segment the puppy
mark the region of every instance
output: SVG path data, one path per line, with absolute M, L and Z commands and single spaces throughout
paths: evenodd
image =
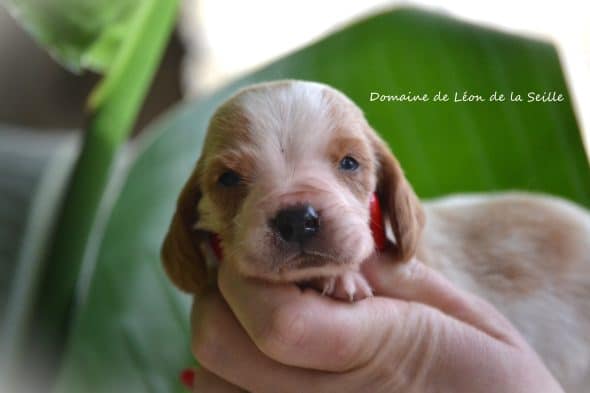
M 440 272 L 457 285 L 490 301 L 516 325 L 568 391 L 582 391 L 590 386 L 590 212 L 559 198 L 521 193 L 459 196 L 421 203 L 406 179 L 398 162 L 365 119 L 362 112 L 350 99 L 331 87 L 317 83 L 298 81 L 280 81 L 255 85 L 240 91 L 221 106 L 211 119 L 202 155 L 179 197 L 176 211 L 162 249 L 163 262 L 168 275 L 179 288 L 189 293 L 200 294 L 206 286 L 210 233 L 219 235 L 224 255 L 222 261 L 246 276 L 280 282 L 320 281 L 324 293 L 357 300 L 372 294 L 358 268 L 375 250 L 369 222 L 369 203 L 374 194 L 380 201 L 396 251 L 395 262 L 404 263 L 415 257 Z

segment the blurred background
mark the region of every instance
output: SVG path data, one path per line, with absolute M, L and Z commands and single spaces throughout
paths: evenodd
M 183 0 L 179 27 L 169 46 L 136 128 L 140 131 L 152 119 L 172 103 L 184 97 L 197 97 L 207 93 L 246 73 L 259 68 L 336 30 L 351 21 L 397 5 L 414 5 L 455 16 L 474 23 L 552 41 L 558 50 L 575 109 L 588 146 L 590 122 L 590 29 L 586 2 L 569 0 L 557 2 L 512 1 L 479 2 L 456 0 L 416 0 L 411 2 L 391 0 L 363 0 L 278 2 L 270 0 L 253 0 L 246 2 L 226 0 Z M 83 122 L 84 99 L 97 79 L 94 75 L 73 75 L 54 62 L 17 24 L 7 13 L 6 8 L 0 7 L 0 122 L 31 126 L 42 130 L 72 128 L 81 129 Z
M 236 89 L 247 84 L 277 78 L 317 79 L 341 89 L 362 107 L 368 119 L 394 150 L 420 197 L 434 197 L 451 193 L 519 189 L 553 193 L 590 207 L 590 25 L 584 2 L 416 0 L 409 3 L 391 0 L 270 1 L 182 0 L 178 20 L 132 132 L 132 143 L 127 143 L 127 135 L 104 150 L 120 130 L 103 121 L 97 150 L 80 148 L 82 138 L 98 131 L 87 111 L 87 97 L 101 76 L 88 71 L 75 75 L 53 60 L 0 5 L 0 393 L 5 380 L 33 382 L 30 391 L 82 392 L 158 392 L 183 391 L 177 380 L 178 370 L 194 362 L 188 346 L 188 317 L 190 297 L 173 288 L 162 269 L 158 252 L 180 189 L 195 163 L 210 113 Z M 398 94 L 413 89 L 479 90 L 557 91 L 566 95 L 566 103 L 533 103 L 393 105 L 366 100 L 370 88 Z M 123 0 L 51 0 L 58 4 L 81 4 L 119 7 Z M 126 5 L 174 4 L 174 0 L 125 0 Z M 89 155 L 103 172 L 81 165 Z M 35 0 L 0 0 L 9 3 L 44 4 Z M 76 199 L 73 185 L 79 185 L 87 193 Z M 83 11 L 78 16 L 84 28 L 88 19 Z M 39 357 L 36 338 L 46 347 Z M 46 389 L 49 380 L 57 389 Z

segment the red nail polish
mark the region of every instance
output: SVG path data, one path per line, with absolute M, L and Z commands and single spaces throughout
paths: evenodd
M 189 389 L 192 389 L 194 385 L 195 375 L 195 371 L 192 369 L 188 368 L 183 370 L 182 370 L 179 376 L 180 380 L 185 387 Z
M 375 192 L 373 194 L 370 201 L 370 227 L 377 250 L 381 251 L 385 248 L 386 240 L 383 217 L 379 201 Z

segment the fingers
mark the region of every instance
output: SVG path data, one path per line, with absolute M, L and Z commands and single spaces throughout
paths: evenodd
M 304 388 L 318 384 L 319 373 L 307 370 L 294 368 L 278 363 L 263 354 L 254 344 L 239 324 L 226 304 L 218 293 L 212 293 L 202 297 L 193 307 L 192 318 L 192 347 L 193 353 L 203 367 L 214 373 L 223 379 L 246 390 L 256 392 L 282 392 L 311 390 Z M 209 384 L 209 378 L 204 382 Z M 198 383 L 198 377 L 194 379 Z
M 313 290 L 302 291 L 294 285 L 280 285 L 244 278 L 226 263 L 221 265 L 217 282 L 224 298 L 217 292 L 200 299 L 193 311 L 193 351 L 204 367 L 222 379 L 245 390 L 258 392 L 321 391 L 351 392 L 356 391 L 375 391 L 374 380 L 380 386 L 399 387 L 398 391 L 427 391 L 434 385 L 446 391 L 477 391 L 484 381 L 492 390 L 508 374 L 508 381 L 517 381 L 523 369 L 519 364 L 527 364 L 527 357 L 537 360 L 524 341 L 506 319 L 489 304 L 455 287 L 439 273 L 417 261 L 405 264 L 392 264 L 391 247 L 364 264 L 363 271 L 378 296 L 351 304 L 323 297 Z M 512 388 L 504 391 L 518 391 Z
M 352 304 L 323 297 L 313 291 L 302 291 L 293 285 L 275 285 L 244 278 L 232 269 L 221 267 L 218 282 L 223 295 L 212 293 L 200 299 L 193 310 L 193 352 L 204 367 L 230 383 L 248 391 L 263 392 L 335 391 L 345 392 L 378 390 L 364 389 L 376 381 L 381 386 L 397 386 L 399 391 L 426 391 L 434 385 L 449 388 L 445 391 L 475 391 L 484 379 L 492 387 L 503 376 L 514 372 L 526 345 L 518 348 L 496 338 L 506 335 L 508 342 L 513 336 L 510 325 L 490 306 L 454 287 L 436 272 L 418 262 L 401 268 L 390 263 L 386 254 L 367 264 L 367 274 L 378 295 Z
M 363 263 L 362 270 L 378 296 L 386 296 L 428 305 L 460 321 L 468 324 L 494 338 L 512 345 L 522 345 L 524 341 L 513 326 L 497 311 L 488 303 L 456 287 L 445 278 L 441 274 L 415 259 L 407 263 L 392 263 L 394 248 L 389 246 L 384 252 L 377 255 L 372 259 Z
M 197 393 L 242 393 L 246 391 L 226 381 L 212 373 L 202 368 L 200 368 L 194 371 L 194 382 L 191 391 Z
M 535 357 L 498 343 L 482 333 L 425 305 L 413 303 L 405 316 L 405 323 L 396 325 L 377 356 L 363 366 L 345 373 L 325 373 L 285 366 L 265 357 L 249 339 L 218 294 L 214 294 L 199 300 L 198 306 L 193 309 L 193 351 L 205 368 L 198 371 L 194 379 L 194 393 L 251 391 L 259 393 L 272 392 L 336 392 L 343 393 L 365 391 L 431 391 L 531 391 L 531 386 L 535 386 L 534 391 L 561 391 L 552 377 Z M 532 377 L 522 377 L 533 368 Z M 396 304 L 394 300 L 383 299 L 391 304 Z M 535 367 L 543 371 L 535 373 Z
M 281 363 L 298 367 L 329 371 L 343 371 L 352 369 L 369 361 L 378 352 L 383 340 L 392 333 L 390 329 L 400 320 L 400 314 L 407 307 L 407 303 L 383 298 L 374 298 L 352 303 L 339 301 L 320 296 L 316 291 L 308 290 L 303 292 L 294 285 L 276 285 L 244 278 L 226 265 L 221 266 L 219 273 L 219 285 L 221 292 L 239 321 L 259 349 L 268 356 Z
M 382 385 L 387 378 L 390 383 L 397 374 L 402 381 L 409 380 L 408 375 L 415 375 L 413 364 L 408 358 L 406 349 L 413 349 L 413 353 L 421 355 L 424 345 L 416 345 L 415 335 L 420 335 L 421 330 L 414 329 L 412 323 L 405 329 L 392 329 L 392 325 L 385 322 L 363 332 L 357 331 L 358 336 L 375 337 L 380 334 L 380 329 L 388 331 L 386 339 L 379 338 L 380 343 L 369 358 L 362 353 L 355 359 L 358 354 L 347 354 L 348 363 L 355 364 L 355 368 L 339 373 L 294 367 L 282 364 L 267 356 L 258 348 L 239 324 L 219 294 L 210 294 L 199 300 L 193 308 L 192 321 L 192 348 L 195 356 L 206 370 L 227 382 L 228 386 L 235 385 L 245 390 L 260 393 L 289 392 L 336 392 L 343 393 L 365 391 L 384 391 Z M 221 389 L 213 376 L 206 375 L 201 383 Z M 322 341 L 330 342 L 330 335 L 338 332 L 324 332 L 321 337 Z M 376 311 L 373 303 L 365 302 L 366 307 Z M 381 299 L 384 303 L 395 304 L 395 300 Z M 399 335 L 398 342 L 393 342 L 393 332 Z M 325 353 L 321 343 L 316 349 L 321 353 Z M 360 318 L 366 319 L 369 313 L 360 313 Z M 200 376 L 196 376 L 194 383 L 198 386 Z M 338 358 L 338 349 L 331 356 Z M 333 359 L 328 357 L 327 363 L 333 364 Z M 343 302 L 334 302 L 338 305 L 348 305 Z M 319 300 L 323 299 L 318 295 L 314 295 Z

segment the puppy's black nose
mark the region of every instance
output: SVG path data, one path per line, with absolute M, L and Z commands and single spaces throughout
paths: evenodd
M 318 231 L 320 226 L 319 217 L 315 209 L 309 205 L 300 205 L 280 210 L 276 216 L 272 221 L 272 226 L 282 239 L 288 242 L 295 242 L 300 243 L 314 236 Z

